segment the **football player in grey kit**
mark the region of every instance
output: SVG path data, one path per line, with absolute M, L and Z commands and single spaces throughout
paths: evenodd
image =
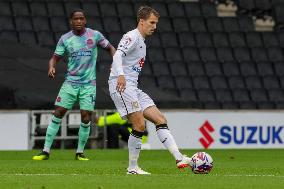
M 138 24 L 136 29 L 130 31 L 123 36 L 113 57 L 113 61 L 109 81 L 109 89 L 111 97 L 118 111 L 122 117 L 126 117 L 132 124 L 133 129 L 128 141 L 129 157 L 129 165 L 127 169 L 127 174 L 150 174 L 139 167 L 137 162 L 138 160 L 142 142 L 141 141 L 142 136 L 145 129 L 145 123 L 144 118 L 145 118 L 155 124 L 158 137 L 163 144 L 171 153 L 175 157 L 177 168 L 184 168 L 189 166 L 191 159 L 186 156 L 181 154 L 176 144 L 174 139 L 169 130 L 167 124 L 167 120 L 155 105 L 152 99 L 145 93 L 141 90 L 137 88 L 139 72 L 140 73 L 144 63 L 146 55 L 146 46 L 144 42 L 145 38 L 153 34 L 157 25 L 159 17 L 159 13 L 151 7 L 143 6 L 139 8 L 137 15 L 137 20 Z

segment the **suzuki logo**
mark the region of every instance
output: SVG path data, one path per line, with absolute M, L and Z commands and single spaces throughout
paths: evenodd
M 203 137 L 199 139 L 200 143 L 202 144 L 205 149 L 207 149 L 214 141 L 215 140 L 211 137 L 210 133 L 214 132 L 214 129 L 211 124 L 207 121 L 199 128 L 200 133 L 201 132 L 203 136 Z

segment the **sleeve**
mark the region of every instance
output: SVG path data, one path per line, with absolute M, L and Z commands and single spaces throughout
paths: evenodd
M 110 42 L 105 38 L 103 34 L 97 31 L 97 44 L 102 48 L 107 48 L 109 46 Z
M 134 49 L 134 48 L 137 44 L 138 38 L 137 36 L 129 35 L 130 34 L 125 34 L 121 40 L 118 46 L 117 50 L 119 50 L 123 52 L 124 56 L 125 56 Z
M 65 51 L 65 45 L 64 45 L 62 37 L 61 37 L 57 44 L 54 54 L 57 56 L 62 57 L 64 55 Z

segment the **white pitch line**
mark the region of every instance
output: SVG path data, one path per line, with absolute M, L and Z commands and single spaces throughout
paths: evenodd
M 0 174 L 0 176 L 101 176 L 99 175 L 106 176 L 117 176 L 121 174 L 78 174 L 74 173 L 70 174 L 54 173 L 39 174 L 27 173 L 28 174 L 22 173 L 24 174 L 18 173 L 12 173 L 8 174 Z M 245 175 L 239 174 L 231 174 L 227 175 L 217 174 L 208 174 L 212 176 L 225 177 L 271 177 L 280 178 L 284 178 L 284 175 L 272 175 L 274 174 L 266 175 L 248 174 L 243 174 Z M 160 174 L 154 174 L 152 175 L 168 176 L 170 175 L 171 177 L 174 176 L 179 177 L 180 175 Z

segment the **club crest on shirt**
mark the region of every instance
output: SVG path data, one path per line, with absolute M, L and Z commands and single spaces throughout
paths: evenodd
M 136 110 L 139 109 L 139 103 L 136 101 L 130 103 L 132 104 L 132 109 Z
M 58 96 L 56 100 L 57 102 L 61 102 L 61 97 Z
M 88 47 L 91 48 L 93 47 L 94 43 L 92 39 L 88 39 L 86 42 Z
M 127 36 L 128 37 L 125 37 L 122 43 L 123 46 L 125 47 L 129 46 L 132 40 L 131 38 Z

